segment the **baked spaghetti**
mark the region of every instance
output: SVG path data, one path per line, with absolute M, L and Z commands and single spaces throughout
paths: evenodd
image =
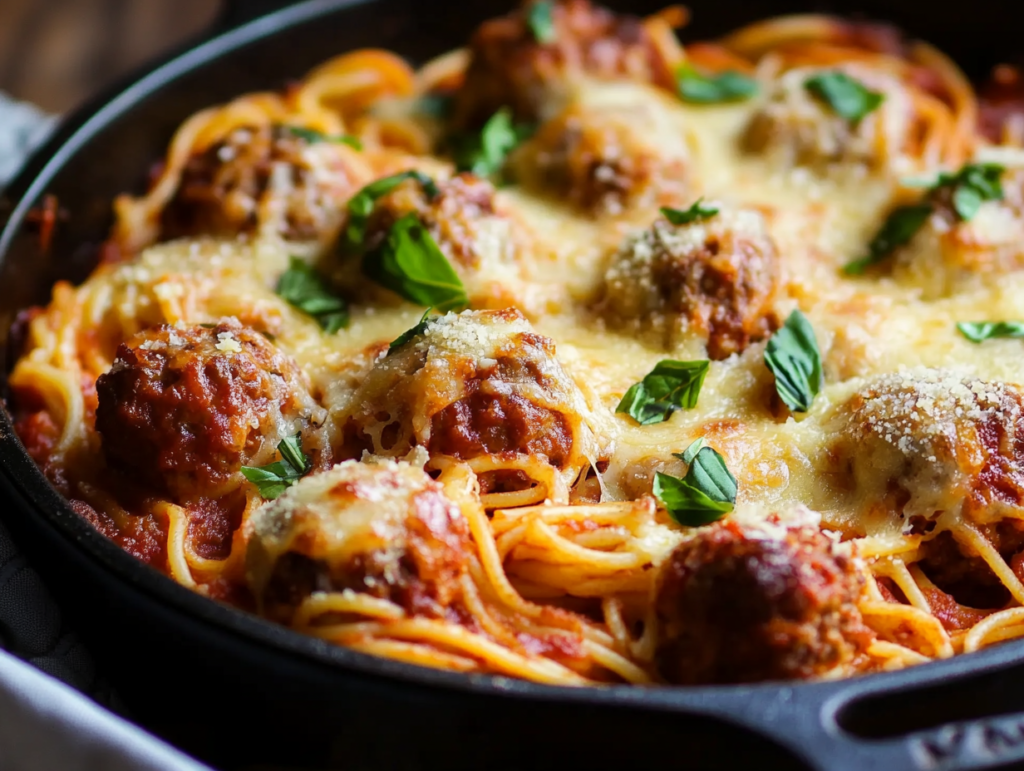
M 952 61 L 886 26 L 804 15 L 760 22 L 712 42 L 678 43 L 688 12 L 675 6 L 645 20 L 617 15 L 581 0 L 535 0 L 478 28 L 468 45 L 415 69 L 393 53 L 368 49 L 338 56 L 282 92 L 251 94 L 191 116 L 175 135 L 148 192 L 115 201 L 116 223 L 97 269 L 80 287 L 58 282 L 48 303 L 19 319 L 20 356 L 9 378 L 17 431 L 30 455 L 78 513 L 128 552 L 193 590 L 342 646 L 423 665 L 557 683 L 701 684 L 840 677 L 928 662 L 1024 635 L 1024 360 L 1024 122 L 1024 93 L 1016 71 L 1002 66 L 980 97 Z

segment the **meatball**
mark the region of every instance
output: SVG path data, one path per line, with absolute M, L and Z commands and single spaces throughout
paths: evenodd
M 366 181 L 352 149 L 341 143 L 326 141 L 310 141 L 281 126 L 259 128 L 239 128 L 186 163 L 176 192 L 162 212 L 160 234 L 162 240 L 201 234 L 229 237 L 256 232 L 276 234 L 290 242 L 327 244 L 333 241 L 341 224 L 344 203 Z
M 478 474 L 483 492 L 510 491 L 540 484 L 548 486 L 547 497 L 566 500 L 568 487 L 597 454 L 597 442 L 588 421 L 590 411 L 579 389 L 557 360 L 553 341 L 535 333 L 518 310 L 451 313 L 428 322 L 424 332 L 379 359 L 358 389 L 337 411 L 346 439 L 345 454 L 354 457 L 363 451 L 400 458 L 417 446 L 427 449 L 435 466 L 447 458 L 468 462 Z
M 690 151 L 676 105 L 669 104 L 669 97 L 642 86 L 624 84 L 604 88 L 599 92 L 580 96 L 561 114 L 541 126 L 537 134 L 514 154 L 510 162 L 513 173 L 520 183 L 563 200 L 594 215 L 616 215 L 637 206 L 679 205 L 687 192 Z
M 562 0 L 553 4 L 552 15 L 554 29 L 552 42 L 538 42 L 527 19 L 533 0 L 528 0 L 513 14 L 485 22 L 474 34 L 470 43 L 470 59 L 463 86 L 457 96 L 455 108 L 455 124 L 465 128 L 480 124 L 502 107 L 510 106 L 519 120 L 547 120 L 560 110 L 573 84 L 585 77 L 604 79 L 630 79 L 674 88 L 673 72 L 639 18 L 617 15 L 586 0 Z
M 272 503 L 257 511 L 251 519 L 246 561 L 248 584 L 267 617 L 287 624 L 302 601 L 312 593 L 349 590 L 392 601 L 411 614 L 444 618 L 445 609 L 460 598 L 460 581 L 472 549 L 468 525 L 457 505 L 446 497 L 442 488 L 421 469 L 406 462 L 382 461 L 346 461 L 325 472 L 304 478 Z
M 806 67 L 787 71 L 774 82 L 763 103 L 753 116 L 743 136 L 745 150 L 765 155 L 783 167 L 802 166 L 824 171 L 839 165 L 859 166 L 878 170 L 897 171 L 896 163 L 913 138 L 912 112 L 909 98 L 903 86 L 894 77 L 852 64 L 838 67 L 820 68 Z M 838 71 L 848 75 L 869 89 L 885 95 L 881 106 L 854 123 L 840 115 L 806 88 L 806 84 L 810 78 Z
M 761 215 L 753 210 L 722 210 L 705 220 L 677 226 L 659 218 L 652 227 L 627 239 L 612 259 L 596 309 L 611 328 L 647 333 L 670 346 L 682 334 L 693 334 L 706 338 L 709 357 L 721 360 L 770 335 L 779 324 L 772 306 L 779 286 L 780 261 Z
M 107 462 L 112 467 L 182 501 L 218 495 L 237 478 L 241 465 L 262 465 L 273 460 L 280 440 L 324 421 L 324 412 L 310 396 L 307 380 L 294 361 L 277 350 L 264 336 L 230 318 L 216 325 L 187 327 L 162 326 L 143 331 L 119 346 L 112 369 L 97 380 L 98 406 L 95 420 Z M 329 464 L 330 456 L 318 447 L 310 430 L 305 452 L 312 455 L 315 465 Z
M 418 180 L 406 180 L 377 200 L 366 230 L 365 251 L 371 252 L 385 240 L 392 225 L 405 215 L 416 214 L 463 281 L 472 307 L 497 309 L 523 304 L 520 273 L 525 254 L 526 236 L 519 224 L 496 206 L 494 186 L 471 173 L 461 173 L 450 179 L 436 181 L 437 195 L 431 197 Z M 337 280 L 355 294 L 373 293 L 375 301 L 385 302 L 395 296 L 375 285 L 355 284 L 364 280 L 357 264 L 361 257 L 353 256 L 342 264 Z
M 657 668 L 665 679 L 676 684 L 731 684 L 783 679 L 807 679 L 822 676 L 839 667 L 857 666 L 872 637 L 856 607 L 865 583 L 851 556 L 812 524 L 782 525 L 776 518 L 765 523 L 744 525 L 730 519 L 700 530 L 694 538 L 679 545 L 659 570 L 656 592 L 656 611 L 658 622 Z
M 905 518 L 908 528 L 913 517 L 935 519 L 944 512 L 963 513 L 980 523 L 1001 518 L 1007 507 L 1019 508 L 1024 498 L 1024 410 L 1024 396 L 1017 387 L 998 382 L 988 382 L 946 370 L 920 368 L 874 378 L 853 395 L 826 424 L 826 431 L 839 438 L 829 454 L 849 470 L 858 500 L 871 502 L 888 501 L 889 508 Z
M 944 187 L 928 198 L 934 211 L 907 246 L 896 250 L 892 263 L 893 277 L 901 283 L 921 289 L 924 299 L 937 299 L 1002 280 L 1008 272 L 1024 269 L 1024 164 L 1017 158 L 1018 167 L 1009 167 L 1002 177 L 1003 200 L 984 201 L 975 215 L 966 222 L 956 212 L 952 201 L 953 187 Z
M 1024 78 L 1018 68 L 1004 64 L 995 67 L 988 81 L 979 88 L 979 104 L 978 127 L 980 134 L 993 143 L 1019 146 L 1024 138 Z

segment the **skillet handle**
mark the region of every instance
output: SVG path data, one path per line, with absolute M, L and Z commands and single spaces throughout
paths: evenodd
M 699 710 L 743 726 L 795 752 L 818 771 L 974 771 L 1001 768 L 1024 761 L 1024 664 L 972 671 L 966 661 L 960 675 L 933 674 L 930 667 L 903 673 L 896 684 L 872 683 L 873 678 L 823 684 L 751 690 L 748 698 L 710 692 L 701 696 L 695 705 Z
M 241 26 L 256 19 L 287 7 L 298 4 L 302 0 L 222 0 L 221 11 L 213 29 L 214 33 L 221 33 Z

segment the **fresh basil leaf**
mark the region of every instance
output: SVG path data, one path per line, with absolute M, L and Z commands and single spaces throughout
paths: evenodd
M 316 130 L 303 127 L 289 126 L 288 129 L 293 135 L 311 144 L 322 142 L 342 143 L 352 147 L 357 150 L 363 150 L 362 142 L 356 137 L 349 135 L 328 135 Z
M 281 440 L 277 447 L 282 459 L 262 467 L 242 467 L 241 472 L 246 479 L 256 485 L 262 497 L 268 500 L 272 500 L 278 497 L 288 488 L 308 473 L 311 469 L 311 463 L 301 448 L 300 433 Z
M 925 175 L 904 177 L 900 179 L 900 184 L 904 187 L 910 188 L 929 189 L 933 188 L 936 184 L 937 177 L 933 174 Z M 942 179 L 940 174 L 939 179 Z
M 953 188 L 952 201 L 954 209 L 962 221 L 970 221 L 976 214 L 984 201 L 1002 200 L 1004 195 L 1001 180 L 1005 168 L 1000 164 L 967 164 L 955 174 L 942 173 L 930 192 L 933 195 L 944 188 Z
M 885 98 L 883 93 L 872 91 L 857 80 L 840 71 L 835 71 L 818 74 L 805 81 L 804 86 L 813 95 L 825 103 L 838 115 L 855 125 L 882 104 Z
M 434 198 L 439 194 L 439 190 L 435 182 L 427 175 L 417 170 L 407 170 L 374 181 L 366 186 L 354 197 L 358 198 L 362 197 L 368 199 L 371 203 L 395 189 L 401 183 L 410 179 L 417 181 L 422 185 L 429 198 Z M 359 210 L 365 209 L 365 205 L 356 205 Z M 352 204 L 350 200 L 350 209 Z
M 967 222 L 975 216 L 983 203 L 983 199 L 981 194 L 977 189 L 967 186 L 962 186 L 955 189 L 953 193 L 953 202 L 954 208 L 961 219 Z
M 416 101 L 415 107 L 416 111 L 423 115 L 437 119 L 442 120 L 449 117 L 453 108 L 454 99 L 451 94 L 425 94 Z
M 284 438 L 279 444 L 277 448 L 282 457 L 283 461 L 288 464 L 298 474 L 303 475 L 308 472 L 310 464 L 309 460 L 304 453 L 301 447 L 301 434 L 298 433 L 292 436 Z
M 500 177 L 508 155 L 533 129 L 528 126 L 517 126 L 513 124 L 511 110 L 506 107 L 497 111 L 485 124 L 479 134 L 455 139 L 455 160 L 459 171 L 469 171 L 480 177 L 496 180 Z
M 684 64 L 676 71 L 677 90 L 681 99 L 686 102 L 698 104 L 708 104 L 741 101 L 751 98 L 758 93 L 758 82 L 752 78 L 735 71 L 728 71 L 715 75 L 707 76 L 703 75 L 690 65 Z
M 280 496 L 290 485 L 288 473 L 282 463 L 274 463 L 264 467 L 242 467 L 241 472 L 248 481 L 256 485 L 261 496 L 267 500 L 273 500 Z
M 1006 168 L 999 164 L 989 163 L 985 164 L 970 164 L 960 171 L 963 182 L 977 190 L 984 200 L 999 200 L 1003 198 L 1003 191 L 1001 181 Z
M 408 170 L 379 179 L 367 185 L 351 198 L 347 206 L 348 220 L 343 238 L 347 248 L 355 254 L 362 251 L 366 233 L 367 222 L 374 209 L 377 200 L 390 192 L 403 182 L 410 179 L 418 181 L 430 199 L 436 198 L 440 192 L 436 184 L 428 175 L 416 170 Z
M 380 248 L 365 254 L 362 263 L 362 271 L 367 277 L 411 302 L 434 307 L 443 312 L 464 307 L 468 304 L 468 298 L 461 280 L 426 228 L 414 213 L 410 213 L 399 219 L 392 227 Z
M 1004 195 L 1001 180 L 1005 168 L 998 164 L 967 164 L 954 174 L 941 173 L 931 185 L 926 198 L 922 203 L 902 206 L 894 210 L 869 245 L 867 256 L 847 264 L 842 270 L 849 275 L 861 274 L 869 267 L 882 262 L 896 248 L 907 244 L 924 224 L 934 209 L 933 202 L 937 194 L 946 189 L 952 189 L 951 200 L 954 211 L 962 221 L 969 221 L 975 216 L 985 201 L 1002 200 Z
M 702 207 L 703 196 L 685 211 L 666 207 L 661 207 L 661 212 L 672 225 L 683 225 L 709 218 L 719 213 L 719 209 L 715 207 Z
M 820 353 L 813 328 L 802 312 L 794 310 L 783 325 L 768 341 L 763 360 L 775 376 L 777 392 L 787 406 L 794 412 L 807 412 L 814 398 L 820 392 L 824 382 Z
M 842 271 L 849 275 L 862 274 L 866 269 L 883 261 L 897 248 L 909 243 L 931 214 L 933 210 L 930 203 L 901 206 L 892 211 L 881 228 L 868 245 L 868 255 L 845 265 Z
M 723 457 L 715 450 L 704 445 L 704 439 L 698 439 L 683 453 L 674 455 L 689 464 L 686 476 L 680 478 L 660 472 L 656 473 L 652 492 L 666 509 L 671 517 L 681 525 L 694 527 L 710 524 L 734 509 L 738 488 L 736 480 L 727 467 Z
M 988 339 L 1003 338 L 1010 338 L 1019 339 L 1024 338 L 1024 321 L 1001 321 L 997 322 L 960 322 L 956 326 L 963 336 L 974 343 L 980 343 Z
M 402 334 L 390 343 L 387 355 L 388 357 L 399 348 L 410 342 L 417 337 L 425 333 L 431 321 L 429 317 L 434 308 L 428 307 L 424 312 L 419 322 L 413 327 Z
M 661 361 L 642 380 L 629 388 L 616 408 L 616 412 L 627 414 L 643 426 L 664 422 L 679 408 L 691 409 L 695 407 L 702 385 L 710 366 L 709 360 L 685 361 L 666 359 Z
M 298 258 L 291 256 L 288 270 L 280 277 L 276 293 L 290 304 L 315 318 L 327 333 L 332 334 L 348 325 L 349 319 L 347 303 L 340 297 L 332 293 L 323 278 L 311 267 Z
M 696 440 L 682 453 L 673 453 L 674 457 L 678 458 L 688 465 L 692 463 L 697 454 L 705 445 L 705 441 L 703 437 L 701 437 Z
M 527 12 L 527 23 L 536 42 L 547 45 L 555 42 L 557 38 L 557 33 L 554 25 L 552 0 L 538 0 L 531 4 Z

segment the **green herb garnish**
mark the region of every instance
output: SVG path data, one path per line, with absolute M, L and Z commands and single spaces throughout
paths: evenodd
M 426 228 L 413 212 L 399 219 L 391 228 L 385 241 L 379 248 L 365 254 L 362 261 L 362 272 L 372 280 L 413 303 L 434 307 L 443 312 L 464 307 L 468 304 L 468 298 L 461 280 Z
M 311 464 L 301 447 L 300 433 L 282 440 L 277 447 L 281 460 L 262 467 L 242 467 L 241 472 L 248 481 L 256 485 L 262 497 L 268 500 L 274 500 L 311 470 Z
M 432 94 L 426 94 L 418 98 L 415 105 L 416 111 L 423 115 L 438 119 L 444 119 L 450 116 L 454 100 L 452 94 L 443 94 L 436 93 Z
M 897 248 L 910 242 L 934 210 L 933 198 L 943 190 L 951 189 L 952 207 L 961 221 L 970 221 L 976 214 L 985 201 L 1002 200 L 1003 192 L 1001 178 L 1006 168 L 997 164 L 967 164 L 954 174 L 941 173 L 928 190 L 923 201 L 918 204 L 901 206 L 891 212 L 882 227 L 868 246 L 868 255 L 846 265 L 842 270 L 849 275 L 862 274 L 866 269 L 883 261 Z
M 532 3 L 527 12 L 527 23 L 535 40 L 542 44 L 552 44 L 557 38 L 557 33 L 554 25 L 553 12 L 554 3 L 550 0 L 538 0 Z
M 680 478 L 660 472 L 656 472 L 653 488 L 653 493 L 666 509 L 671 517 L 681 525 L 694 527 L 709 524 L 716 521 L 734 509 L 737 492 L 737 481 L 728 469 L 723 458 L 718 452 L 704 444 L 704 439 L 700 438 L 691 444 L 683 454 L 673 454 L 689 465 L 686 475 Z
M 735 71 L 728 71 L 715 75 L 707 76 L 703 75 L 690 65 L 684 63 L 676 72 L 676 78 L 678 94 L 683 101 L 698 104 L 708 104 L 743 101 L 752 97 L 758 93 L 758 82 L 754 79 Z
M 291 126 L 287 126 L 289 132 L 295 136 L 306 141 L 310 144 L 315 144 L 321 142 L 342 143 L 361 151 L 363 148 L 362 142 L 356 137 L 349 135 L 328 135 L 316 130 L 303 127 Z
M 891 212 L 881 228 L 868 245 L 868 255 L 849 263 L 843 267 L 843 272 L 849 275 L 858 275 L 863 273 L 866 269 L 883 261 L 897 248 L 910 242 L 932 213 L 932 207 L 929 203 L 900 206 Z
M 479 134 L 457 138 L 454 142 L 455 148 L 454 153 L 457 167 L 461 171 L 469 171 L 483 178 L 499 181 L 507 157 L 517 145 L 534 130 L 533 126 L 521 125 L 517 126 L 513 124 L 511 109 L 506 107 L 497 111 L 484 125 Z
M 825 103 L 838 115 L 855 125 L 882 104 L 885 98 L 883 93 L 872 91 L 857 80 L 842 72 L 832 71 L 814 76 L 805 81 L 804 86 L 812 94 Z
M 821 390 L 824 381 L 820 353 L 813 328 L 802 312 L 794 310 L 783 325 L 768 341 L 764 356 L 765 363 L 775 376 L 776 391 L 785 404 L 794 412 L 807 412 L 814 398 Z
M 980 343 L 988 339 L 1003 338 L 1010 338 L 1019 339 L 1024 338 L 1024 321 L 1001 321 L 997 322 L 960 322 L 956 326 L 963 336 L 974 343 Z
M 410 342 L 417 337 L 425 333 L 431 321 L 429 317 L 434 308 L 428 307 L 417 324 L 397 337 L 395 340 L 390 343 L 387 355 L 389 356 L 399 348 Z
M 343 239 L 347 248 L 354 253 L 359 253 L 363 250 L 367 224 L 378 199 L 389 193 L 404 181 L 411 179 L 418 181 L 430 199 L 437 197 L 440 192 L 435 182 L 427 175 L 415 170 L 408 170 L 376 180 L 362 188 L 347 204 L 348 220 Z
M 680 210 L 667 207 L 662 207 L 661 212 L 672 225 L 683 225 L 709 218 L 719 213 L 719 209 L 714 207 L 702 207 L 703 196 L 686 210 Z
M 691 409 L 695 407 L 702 385 L 710 366 L 709 360 L 681 361 L 667 359 L 659 362 L 649 374 L 628 389 L 617 407 L 615 412 L 627 414 L 643 426 L 664 422 L 678 409 Z
M 325 281 L 313 268 L 298 258 L 291 256 L 288 270 L 281 276 L 277 288 L 277 294 L 293 306 L 315 318 L 327 333 L 332 334 L 347 326 L 349 322 L 347 303 L 340 297 L 332 293 Z
M 961 220 L 969 221 L 976 215 L 983 201 L 1003 200 L 1003 193 L 1001 178 L 1005 170 L 1004 166 L 988 163 L 986 164 L 967 164 L 955 174 L 941 173 L 931 191 L 933 194 L 945 188 L 952 188 L 952 201 L 954 209 Z

